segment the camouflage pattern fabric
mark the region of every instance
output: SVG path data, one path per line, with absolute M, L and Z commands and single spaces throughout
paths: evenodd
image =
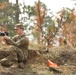
M 5 40 L 8 45 L 10 45 L 7 49 L 9 50 L 6 50 L 11 52 L 9 52 L 10 54 L 6 57 L 8 61 L 12 60 L 11 61 L 17 60 L 19 62 L 23 62 L 27 60 L 28 54 L 28 47 L 29 41 L 25 34 L 21 36 L 17 35 L 15 36 L 11 39 Z M 6 52 L 6 51 L 5 50 L 5 52 Z
M 18 59 L 19 61 L 26 60 L 28 55 L 28 45 L 29 41 L 25 34 L 21 36 L 17 35 L 12 38 L 13 39 L 6 40 L 6 43 L 10 45 L 14 45 L 10 47 L 14 47 L 12 48 L 11 49 L 17 53 Z

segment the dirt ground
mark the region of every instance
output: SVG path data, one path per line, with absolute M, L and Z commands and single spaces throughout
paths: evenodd
M 18 68 L 4 67 L 0 66 L 0 75 L 76 75 L 76 48 L 72 48 L 68 46 L 64 46 L 66 47 L 54 47 L 50 48 L 49 52 L 47 52 L 44 50 L 29 50 L 29 55 L 27 63 L 24 65 L 24 69 Z M 57 63 L 58 65 L 58 66 L 57 70 L 61 72 L 57 72 L 54 70 L 49 68 L 47 62 L 48 59 L 52 61 L 53 62 Z

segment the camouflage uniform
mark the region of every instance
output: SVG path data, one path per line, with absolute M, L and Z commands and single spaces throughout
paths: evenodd
M 15 36 L 11 39 L 6 40 L 6 42 L 9 46 L 10 45 L 7 49 L 8 53 L 9 53 L 7 57 L 6 57 L 9 62 L 10 60 L 13 61 L 17 60 L 19 62 L 25 62 L 27 60 L 28 54 L 28 45 L 29 41 L 25 34 L 21 36 L 17 35 Z M 5 52 L 6 54 L 6 51 Z
M 16 54 L 19 62 L 24 61 L 28 60 L 27 59 L 28 53 L 28 45 L 29 41 L 25 34 L 21 36 L 17 35 L 12 38 L 13 39 L 6 40 L 6 43 L 10 45 L 11 45 L 10 48 L 10 53 L 11 51 L 10 55 L 12 56 L 13 55 L 11 54 Z M 12 53 L 12 52 L 13 52 L 14 53 Z

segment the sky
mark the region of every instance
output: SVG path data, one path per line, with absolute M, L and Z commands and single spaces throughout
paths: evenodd
M 63 7 L 67 7 L 72 8 L 74 7 L 74 3 L 76 3 L 76 0 L 39 0 L 42 2 L 46 5 L 48 9 L 51 9 L 51 11 L 56 12 L 63 8 Z M 35 1 L 39 1 L 37 0 L 19 0 L 19 3 L 23 3 L 24 1 L 25 5 L 29 5 L 33 6 Z M 8 0 L 11 2 L 15 3 L 16 0 Z

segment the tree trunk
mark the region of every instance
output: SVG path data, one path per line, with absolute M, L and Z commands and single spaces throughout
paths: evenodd
M 16 19 L 16 23 L 19 23 L 19 11 L 18 0 L 16 0 L 17 9 L 16 12 L 16 17 L 15 15 Z

